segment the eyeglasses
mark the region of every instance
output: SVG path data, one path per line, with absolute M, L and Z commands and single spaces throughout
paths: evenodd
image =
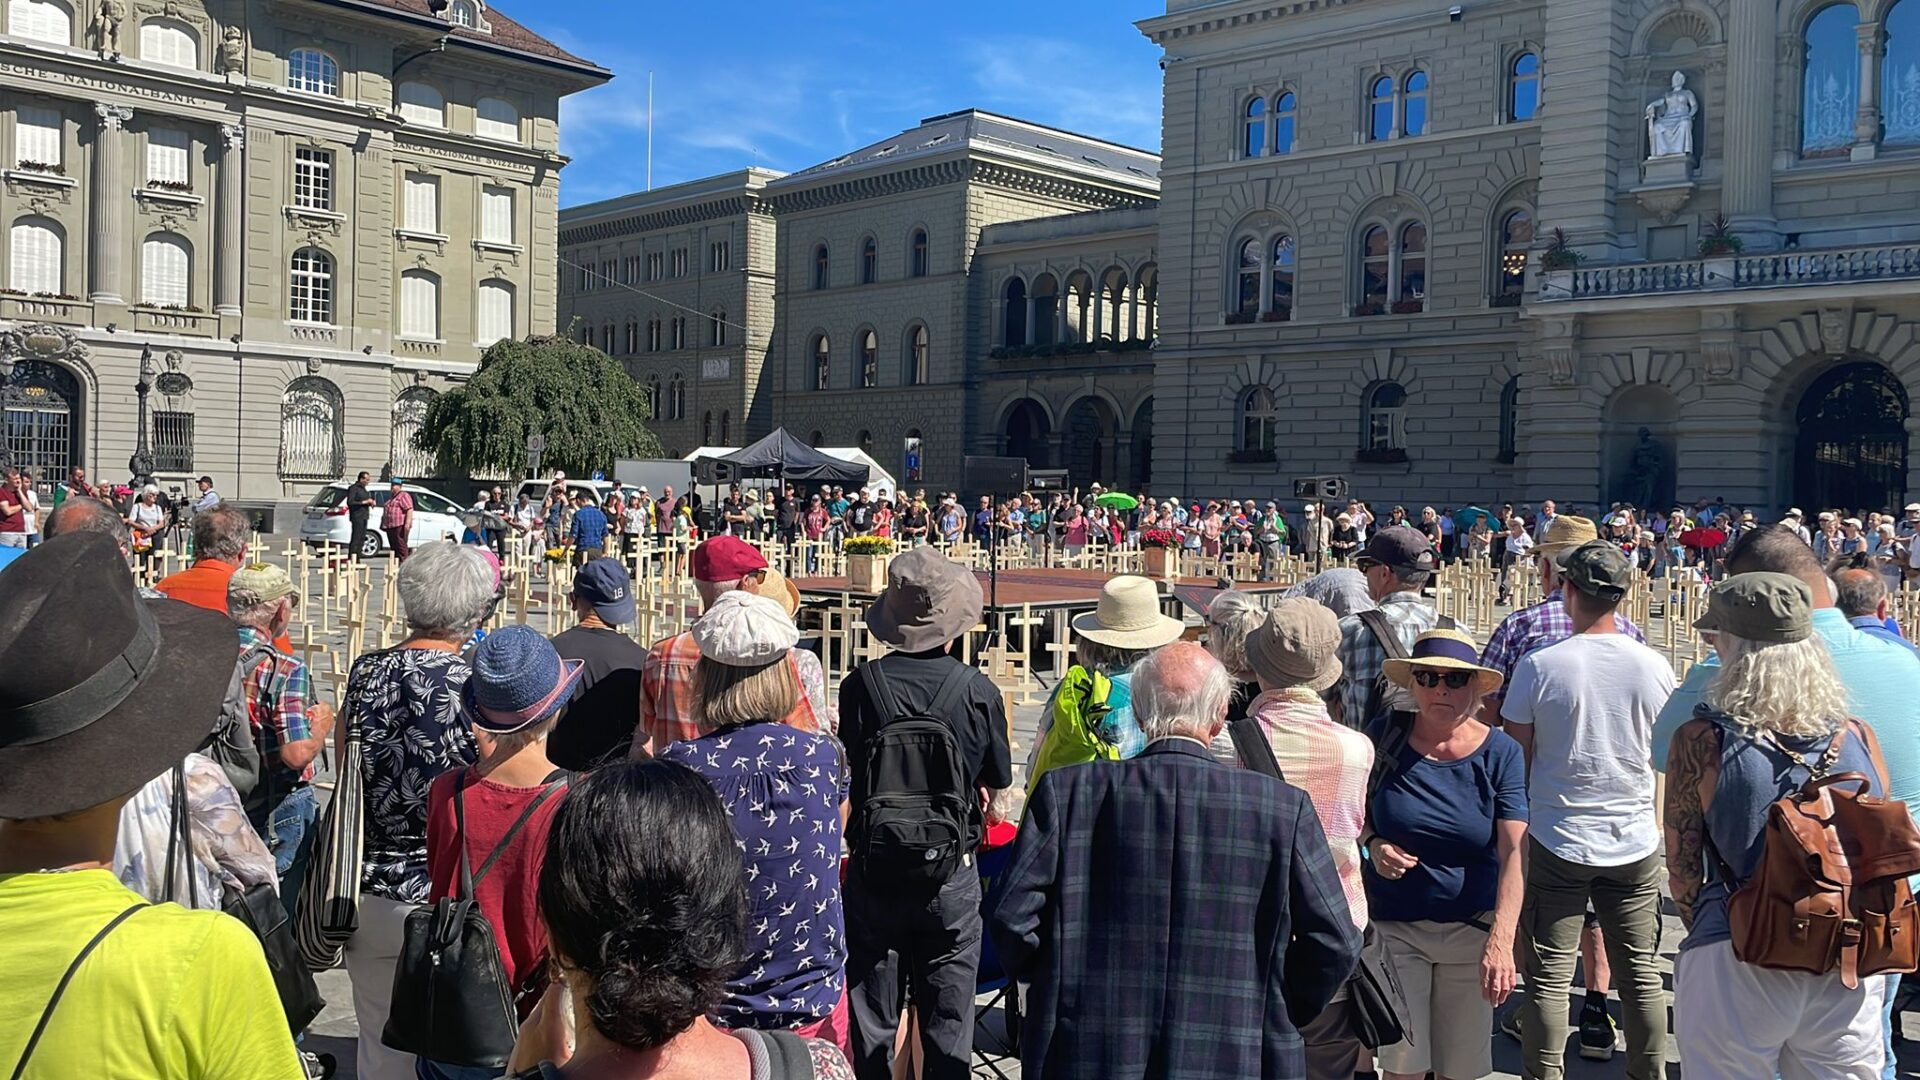
M 1475 673 L 1466 671 L 1450 671 L 1446 672 L 1430 671 L 1416 671 L 1411 674 L 1415 682 L 1421 687 L 1434 688 L 1444 681 L 1446 688 L 1456 690 L 1464 688 L 1473 680 Z

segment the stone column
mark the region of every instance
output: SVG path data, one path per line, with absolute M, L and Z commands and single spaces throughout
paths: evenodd
M 1723 108 L 1727 109 L 1724 140 L 1725 178 L 1723 189 L 1723 207 L 1747 251 L 1767 251 L 1779 246 L 1772 199 L 1772 119 L 1769 112 L 1775 102 L 1775 0 L 1731 0 L 1729 16 L 1727 84 Z
M 1876 22 L 1861 22 L 1856 28 L 1858 52 L 1859 82 L 1855 143 L 1850 152 L 1851 159 L 1857 161 L 1872 160 L 1876 155 L 1881 123 L 1879 96 L 1883 25 Z
M 220 132 L 223 143 L 223 153 L 219 165 L 214 310 L 216 314 L 239 316 L 241 312 L 244 254 L 244 214 L 243 193 L 245 129 L 238 125 L 221 125 Z
M 119 200 L 120 192 L 128 189 L 120 165 L 122 135 L 125 126 L 132 117 L 132 110 L 124 106 L 95 104 L 97 121 L 91 174 L 90 209 L 91 244 L 93 260 L 89 299 L 97 303 L 124 304 L 123 265 L 126 236 L 122 226 L 125 204 Z
M 1025 323 L 1025 341 L 1020 344 L 1031 346 L 1036 344 L 1038 339 L 1037 322 L 1037 306 L 1036 299 L 1033 295 L 1029 294 L 1025 301 L 1026 306 Z

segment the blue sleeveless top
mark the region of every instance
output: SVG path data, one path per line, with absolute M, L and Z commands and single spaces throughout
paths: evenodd
M 1759 738 L 1725 714 L 1701 702 L 1693 716 L 1714 723 L 1720 736 L 1719 773 L 1712 801 L 1704 816 L 1711 845 L 1739 877 L 1727 882 L 1711 852 L 1706 855 L 1706 882 L 1695 902 L 1693 926 L 1678 948 L 1682 950 L 1730 940 L 1727 907 L 1729 896 L 1750 878 L 1761 858 L 1767 807 L 1801 787 L 1828 747 L 1832 736 L 1794 737 L 1775 735 L 1774 740 L 1793 753 L 1785 754 L 1770 741 Z M 1849 730 L 1831 774 L 1857 772 L 1869 778 L 1869 794 L 1885 795 L 1866 743 L 1857 729 Z

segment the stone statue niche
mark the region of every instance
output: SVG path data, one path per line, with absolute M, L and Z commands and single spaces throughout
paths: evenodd
M 1648 162 L 1663 159 L 1686 159 L 1690 162 L 1695 150 L 1695 124 L 1700 112 L 1698 99 L 1686 86 L 1686 75 L 1676 70 L 1672 75 L 1669 90 L 1659 98 L 1647 105 L 1644 111 L 1648 140 Z
M 1614 459 L 1619 463 L 1614 473 L 1618 478 L 1612 486 L 1610 501 L 1623 501 L 1645 509 L 1664 511 L 1672 505 L 1676 495 L 1674 458 L 1665 438 L 1657 438 L 1649 427 L 1640 425 L 1627 445 L 1616 444 Z

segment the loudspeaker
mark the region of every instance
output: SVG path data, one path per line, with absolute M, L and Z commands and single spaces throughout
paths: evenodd
M 1018 494 L 1026 488 L 1028 462 L 1025 458 L 980 456 L 967 455 L 964 460 L 963 487 L 967 493 L 1005 495 Z

